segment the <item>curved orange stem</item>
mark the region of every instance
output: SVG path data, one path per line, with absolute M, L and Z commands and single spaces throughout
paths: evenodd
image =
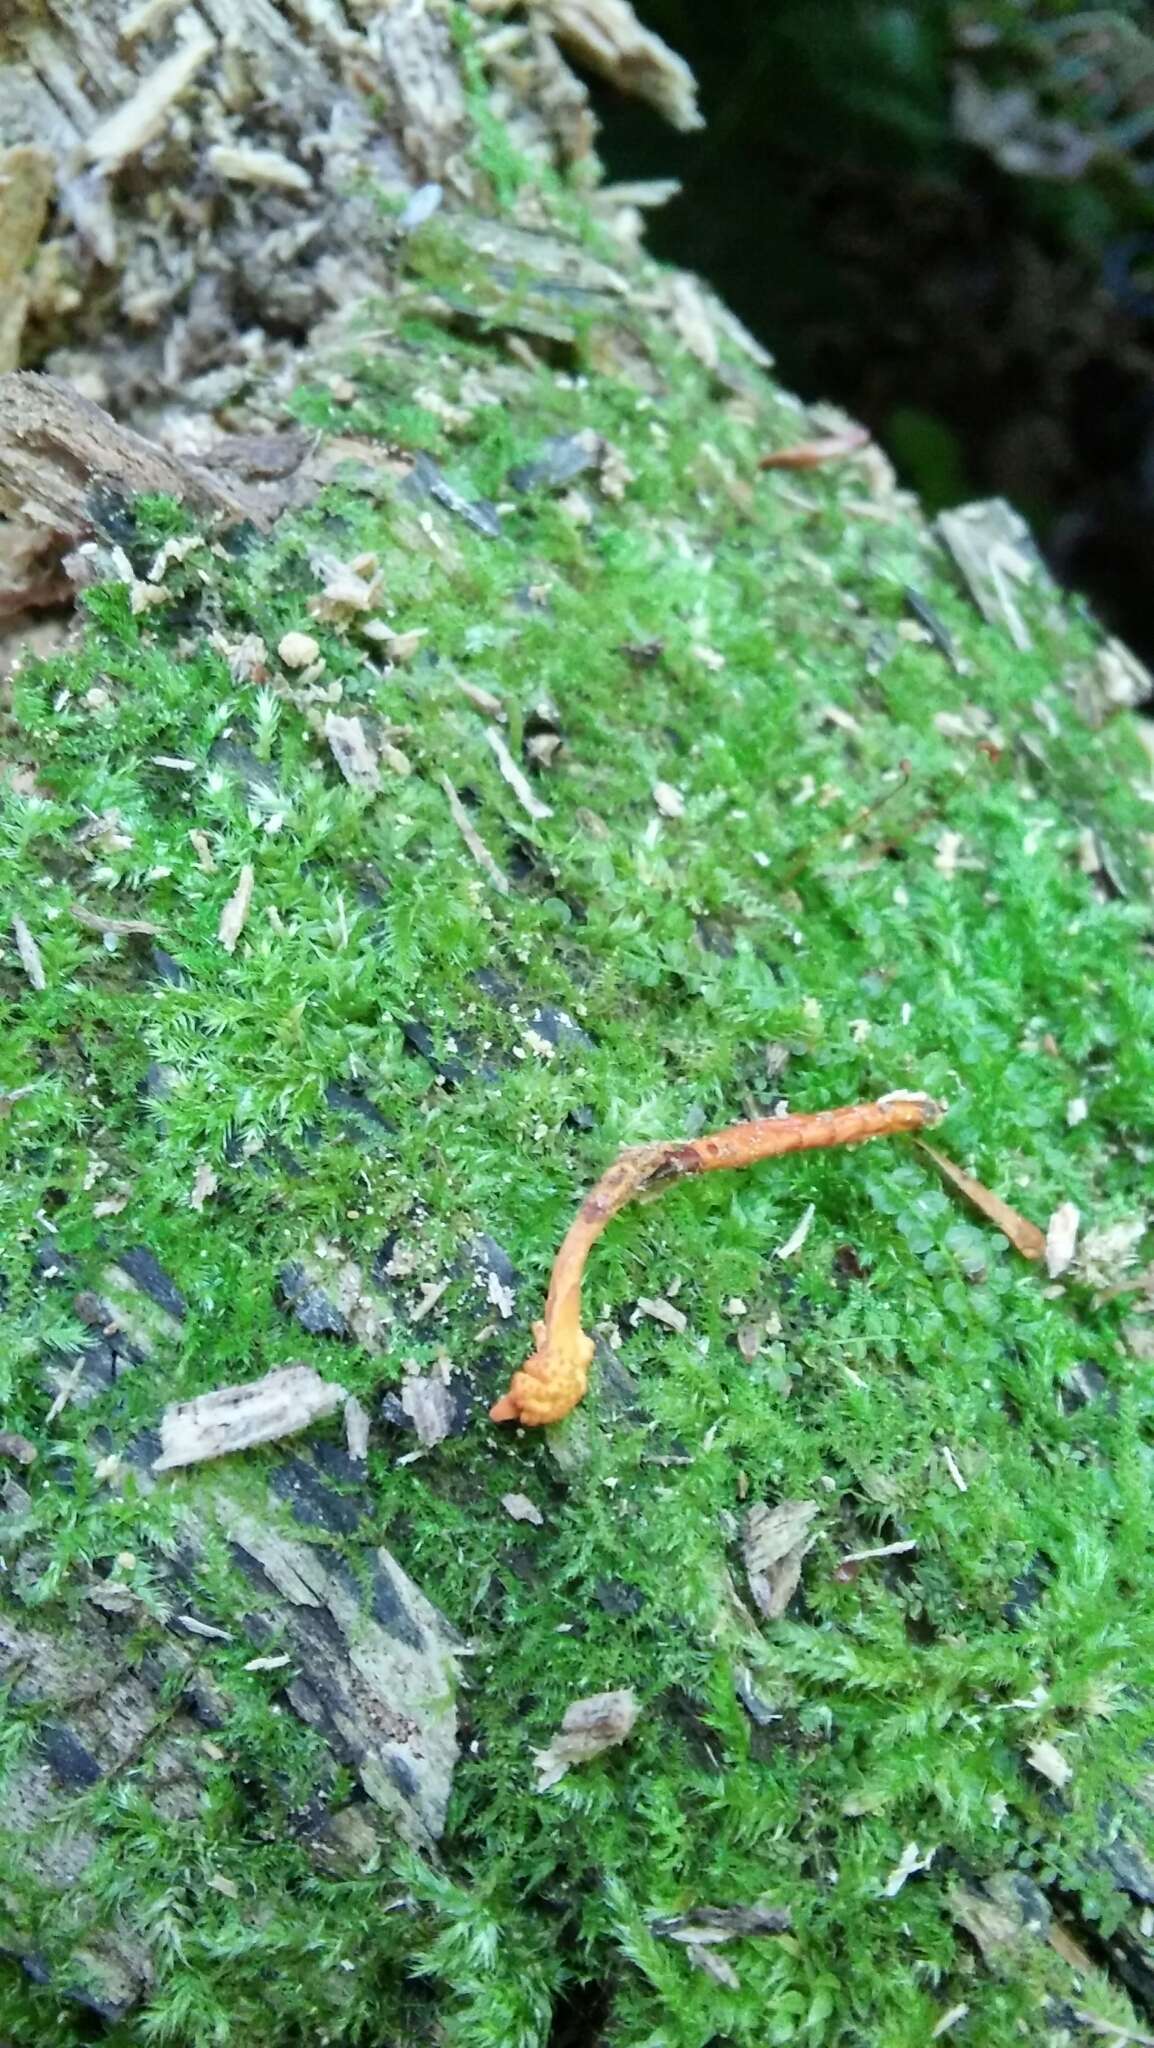
M 931 1127 L 943 1113 L 943 1107 L 924 1094 L 895 1092 L 873 1102 L 819 1112 L 757 1119 L 694 1139 L 658 1142 L 626 1150 L 591 1190 L 564 1238 L 553 1266 L 544 1319 L 534 1325 L 535 1352 L 513 1376 L 507 1393 L 489 1411 L 494 1422 L 515 1420 L 532 1427 L 556 1422 L 577 1405 L 584 1395 L 595 1345 L 581 1325 L 581 1285 L 587 1255 L 614 1215 L 638 1194 L 702 1172 L 739 1167 L 797 1151 L 832 1147 Z

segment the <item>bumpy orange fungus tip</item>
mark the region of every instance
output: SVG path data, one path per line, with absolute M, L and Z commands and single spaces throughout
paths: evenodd
M 559 1421 L 583 1399 L 588 1384 L 588 1372 L 594 1353 L 594 1342 L 582 1332 L 568 1333 L 564 1339 L 548 1339 L 544 1323 L 534 1324 L 534 1337 L 538 1347 L 522 1369 L 513 1374 L 508 1392 L 489 1411 L 494 1422 L 517 1421 L 529 1426 L 545 1426 Z
M 624 1152 L 590 1192 L 566 1235 L 555 1260 L 544 1321 L 534 1325 L 536 1349 L 523 1368 L 514 1373 L 508 1392 L 490 1408 L 494 1422 L 514 1421 L 530 1427 L 554 1424 L 571 1411 L 584 1397 L 595 1344 L 581 1328 L 581 1283 L 587 1254 L 612 1218 L 635 1196 L 691 1175 L 723 1168 L 736 1168 L 797 1151 L 838 1146 L 925 1129 L 940 1120 L 944 1107 L 925 1094 L 897 1090 L 875 1101 L 825 1111 L 757 1119 L 697 1138 L 639 1146 Z

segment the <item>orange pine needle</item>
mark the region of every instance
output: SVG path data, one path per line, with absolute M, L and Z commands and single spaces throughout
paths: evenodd
M 1046 1250 L 1046 1233 L 935 1148 L 919 1140 L 919 1149 L 934 1162 L 943 1177 L 977 1209 L 980 1214 L 997 1228 L 1023 1257 L 1030 1260 L 1042 1260 Z
M 846 458 L 868 445 L 871 439 L 869 431 L 863 427 L 852 427 L 844 431 L 767 453 L 757 462 L 760 470 L 782 469 L 789 470 L 804 470 Z
M 827 1148 L 932 1127 L 944 1110 L 925 1094 L 894 1092 L 879 1100 L 826 1111 L 757 1119 L 694 1139 L 656 1142 L 626 1151 L 587 1195 L 556 1256 L 543 1321 L 533 1325 L 536 1349 L 523 1368 L 513 1375 L 508 1392 L 490 1409 L 491 1419 L 538 1426 L 557 1422 L 582 1400 L 595 1345 L 581 1325 L 581 1285 L 588 1252 L 617 1212 L 643 1191 L 658 1191 L 677 1180 L 708 1171 L 735 1168 L 802 1150 Z

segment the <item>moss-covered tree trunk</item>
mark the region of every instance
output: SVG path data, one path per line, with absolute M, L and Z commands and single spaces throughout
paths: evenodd
M 1125 705 L 1142 680 L 1057 602 L 1005 511 L 961 515 L 944 550 L 876 453 L 764 476 L 758 459 L 840 428 L 774 386 L 754 345 L 702 287 L 646 261 L 633 200 L 597 187 L 587 100 L 554 38 L 689 125 L 691 85 L 619 0 L 546 0 L 534 7 L 102 3 L 18 8 L 0 29 L 3 263 L 0 502 L 9 681 L 0 735 L 2 1240 L 0 2030 L 14 2044 L 109 2042 L 453 2044 L 871 2042 L 1078 2040 L 1154 2004 L 1144 1744 L 1150 1740 L 1148 1272 L 1142 1264 L 1154 1065 L 1147 931 L 1149 765 Z M 879 1146 L 685 1190 L 613 1226 L 586 1301 L 599 1352 L 591 1396 L 559 1430 L 498 1432 L 486 1411 L 529 1347 L 554 1244 L 579 1194 L 625 1143 L 894 1089 L 946 1096 L 945 1148 L 1041 1222 L 1070 1200 L 1083 1211 L 1080 1261 L 1044 1277 L 944 1191 L 924 1154 Z M 534 1766 L 574 1700 L 633 1691 L 629 1738 L 559 1773 Z M 206 1394 L 261 1384 L 264 1419 L 222 1458 L 176 1462 Z

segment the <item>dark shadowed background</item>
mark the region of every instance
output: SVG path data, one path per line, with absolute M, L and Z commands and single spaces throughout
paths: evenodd
M 1154 11 L 1149 4 L 1073 8 L 1056 0 L 919 0 L 919 5 L 858 0 L 646 0 L 645 19 L 688 58 L 699 78 L 707 126 L 701 135 L 675 136 L 645 107 L 595 88 L 608 173 L 616 179 L 676 174 L 683 192 L 651 221 L 658 253 L 705 274 L 775 353 L 783 375 L 805 396 L 834 398 L 868 423 L 931 506 L 1002 492 L 1027 512 L 1062 579 L 1085 591 L 1104 620 L 1150 658 L 1154 646 Z

